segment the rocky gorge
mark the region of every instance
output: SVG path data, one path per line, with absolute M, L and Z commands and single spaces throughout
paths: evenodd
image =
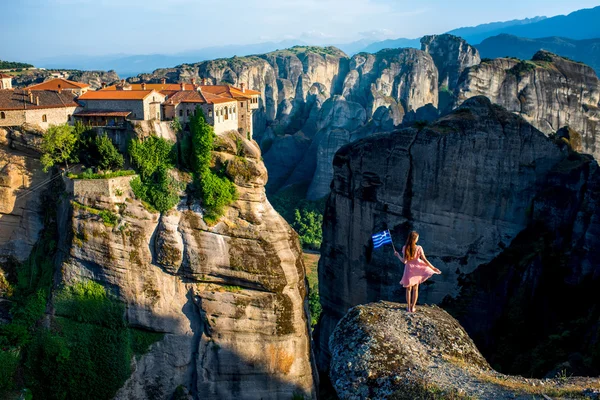
M 321 367 L 326 369 L 330 361 L 330 337 L 337 323 L 352 306 L 379 300 L 400 301 L 405 296 L 399 283 L 403 271 L 391 249 L 373 249 L 370 240 L 371 233 L 389 229 L 399 249 L 409 230 L 417 230 L 428 258 L 444 273 L 421 287 L 420 302 L 441 303 L 456 315 L 488 359 L 503 371 L 540 375 L 571 359 L 587 374 L 598 369 L 598 305 L 592 287 L 597 287 L 599 277 L 597 248 L 599 175 L 597 163 L 590 157 L 573 152 L 566 139 L 550 139 L 523 119 L 480 96 L 466 101 L 456 110 L 421 129 L 412 128 L 373 136 L 343 147 L 334 158 L 334 179 L 324 216 L 322 256 L 319 267 L 320 291 L 323 312 L 315 338 Z M 566 292 L 572 296 L 566 305 L 554 291 Z M 567 330 L 574 336 L 556 341 Z M 547 346 L 557 345 L 554 354 Z
M 335 152 L 344 145 L 377 132 L 389 131 L 396 127 L 431 121 L 455 108 L 469 97 L 482 95 L 523 117 L 544 133 L 551 134 L 568 125 L 582 136 L 582 151 L 597 156 L 596 129 L 598 118 L 599 88 L 598 79 L 592 68 L 542 51 L 530 61 L 511 59 L 482 60 L 476 48 L 456 36 L 446 34 L 422 37 L 422 49 L 386 49 L 374 54 L 360 53 L 350 57 L 336 48 L 298 47 L 261 55 L 209 61 L 156 70 L 151 74 L 143 74 L 129 80 L 157 82 L 164 78 L 174 82 L 203 78 L 212 83 L 244 84 L 262 92 L 261 107 L 255 114 L 255 137 L 263 150 L 266 166 L 272 174 L 267 188 L 270 194 L 294 185 L 305 185 L 307 198 L 314 200 L 327 195 L 333 172 L 331 166 Z

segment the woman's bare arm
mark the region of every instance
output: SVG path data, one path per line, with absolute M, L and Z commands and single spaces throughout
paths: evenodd
M 396 250 L 394 253 L 397 258 L 402 262 L 404 262 L 402 257 Z
M 421 247 L 421 259 L 431 268 L 432 268 L 435 272 L 440 273 L 442 272 L 437 268 L 432 265 L 428 260 L 425 255 Z

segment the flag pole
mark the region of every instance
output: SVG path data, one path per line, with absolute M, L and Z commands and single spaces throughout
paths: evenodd
M 393 242 L 393 238 L 390 231 L 388 230 L 390 229 L 387 230 L 390 236 L 391 242 L 394 252 L 396 252 L 396 250 Z

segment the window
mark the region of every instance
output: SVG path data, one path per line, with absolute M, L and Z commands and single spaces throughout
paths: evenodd
M 47 122 L 47 115 L 45 114 L 43 115 L 42 116 L 42 122 Z
M 186 111 L 186 115 L 189 116 L 191 115 L 189 114 L 191 114 L 189 109 L 187 110 Z
M 5 119 L 6 117 L 5 113 L 4 112 L 0 112 L 0 119 Z
M 72 115 L 69 114 L 68 117 L 68 121 L 71 121 L 72 119 Z
M 212 117 L 212 109 L 208 109 L 208 116 L 211 117 Z
M 183 111 L 181 108 L 179 111 L 179 116 L 183 116 Z

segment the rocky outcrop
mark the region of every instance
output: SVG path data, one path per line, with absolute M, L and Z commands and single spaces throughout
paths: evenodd
M 552 228 L 552 216 L 563 222 L 560 232 L 548 229 L 554 241 L 572 238 L 586 245 L 579 250 L 586 269 L 577 268 L 575 275 L 597 279 L 597 268 L 588 263 L 596 257 L 594 239 L 596 213 L 590 211 L 597 196 L 591 179 L 594 168 L 579 171 L 575 167 L 586 162 L 576 160 L 583 156 L 571 155 L 564 141 L 555 142 L 517 116 L 481 96 L 468 100 L 457 110 L 420 130 L 410 129 L 369 137 L 342 148 L 334 157 L 334 178 L 324 217 L 322 254 L 319 269 L 320 293 L 323 310 L 317 337 L 321 366 L 326 368 L 329 361 L 327 342 L 336 324 L 350 307 L 381 299 L 397 301 L 404 298 L 404 291 L 398 283 L 403 271 L 391 248 L 373 250 L 370 239 L 373 233 L 389 228 L 399 249 L 409 230 L 418 230 L 427 257 L 444 273 L 421 287 L 420 301 L 438 304 L 446 295 L 456 296 L 460 289 L 459 284 L 478 268 L 503 254 L 519 234 L 535 222 Z M 548 200 L 545 213 L 537 214 L 539 205 L 536 201 L 543 192 L 556 185 L 566 185 L 570 173 L 574 186 L 587 194 L 574 197 L 569 209 L 573 216 L 569 220 L 565 206 Z M 585 224 L 573 224 L 580 210 Z M 549 220 L 539 220 L 538 215 L 549 215 Z M 581 196 L 590 197 L 584 205 Z
M 63 78 L 74 81 L 89 84 L 91 89 L 94 90 L 101 88 L 103 83 L 109 85 L 119 81 L 120 79 L 118 75 L 115 71 L 90 71 L 68 70 L 61 71 L 59 70 L 53 70 L 52 72 L 45 70 L 31 70 L 26 73 L 20 74 L 13 77 L 13 87 L 20 88 L 40 83 L 54 78 L 53 73 L 60 73 Z
M 472 66 L 477 65 L 481 62 L 481 58 L 477 49 L 469 44 L 462 38 L 448 34 L 434 35 L 424 36 L 421 40 L 421 49 L 431 55 L 439 72 L 438 82 L 440 87 L 452 91 L 456 88 L 459 78 L 465 69 Z
M 350 59 L 337 48 L 294 47 L 258 56 L 238 57 L 210 61 L 168 69 L 163 69 L 131 79 L 155 81 L 165 78 L 173 82 L 204 78 L 209 83 L 230 83 L 236 85 L 244 84 L 262 93 L 260 108 L 254 114 L 254 136 L 263 148 L 268 169 L 273 172 L 268 189 L 273 192 L 293 184 L 304 184 L 311 187 L 308 193 L 309 199 L 320 198 L 327 195 L 332 173 L 331 162 L 334 153 L 344 144 L 375 132 L 388 130 L 406 120 L 426 119 L 437 106 L 437 70 L 432 59 L 427 53 L 413 49 L 399 49 L 385 50 L 375 54 L 359 54 Z
M 31 251 L 38 238 L 43 225 L 42 217 L 39 213 L 40 205 L 40 197 L 49 179 L 49 174 L 44 173 L 35 153 L 27 154 L 14 149 L 17 148 L 30 150 L 35 148 L 34 142 L 39 138 L 36 133 L 22 128 L 15 130 L 0 129 L 0 265 L 10 259 L 22 262 L 28 258 Z
M 597 379 L 587 378 L 528 379 L 504 375 L 492 370 L 471 339 L 455 319 L 438 307 L 420 307 L 416 313 L 407 313 L 405 306 L 396 303 L 380 302 L 355 307 L 340 321 L 330 340 L 332 358 L 330 374 L 332 382 L 340 399 L 412 399 L 439 398 L 526 399 L 537 397 L 564 399 L 584 397 L 597 399 L 600 394 L 600 385 Z
M 220 149 L 215 155 L 217 164 L 244 155 L 244 172 L 234 177 L 240 197 L 214 226 L 206 225 L 199 204 L 182 201 L 178 208 L 162 215 L 150 213 L 128 191 L 122 191 L 119 199 L 101 196 L 75 197 L 72 214 L 63 219 L 61 231 L 69 233 L 62 239 L 66 257 L 61 266 L 63 282 L 67 283 L 90 278 L 100 283 L 127 304 L 127 321 L 132 326 L 144 330 L 164 333 L 164 339 L 153 345 L 148 353 L 135 361 L 133 374 L 116 396 L 120 399 L 169 399 L 181 385 L 196 399 L 242 398 L 246 399 L 289 398 L 296 395 L 315 399 L 315 373 L 311 352 L 304 267 L 297 235 L 267 202 L 264 188 L 267 176 L 257 145 L 239 136 L 221 139 Z M 107 226 L 98 215 L 98 210 L 111 211 L 119 220 L 115 226 Z
M 471 97 L 483 95 L 512 112 L 517 113 L 545 134 L 553 134 L 561 128 L 567 125 L 582 135 L 583 152 L 594 155 L 595 159 L 600 159 L 600 148 L 597 124 L 600 119 L 600 85 L 594 70 L 584 64 L 568 60 L 545 51 L 539 51 L 531 61 L 503 58 L 492 60 L 487 60 L 479 65 L 469 68 L 461 78 L 456 92 L 458 104 Z

